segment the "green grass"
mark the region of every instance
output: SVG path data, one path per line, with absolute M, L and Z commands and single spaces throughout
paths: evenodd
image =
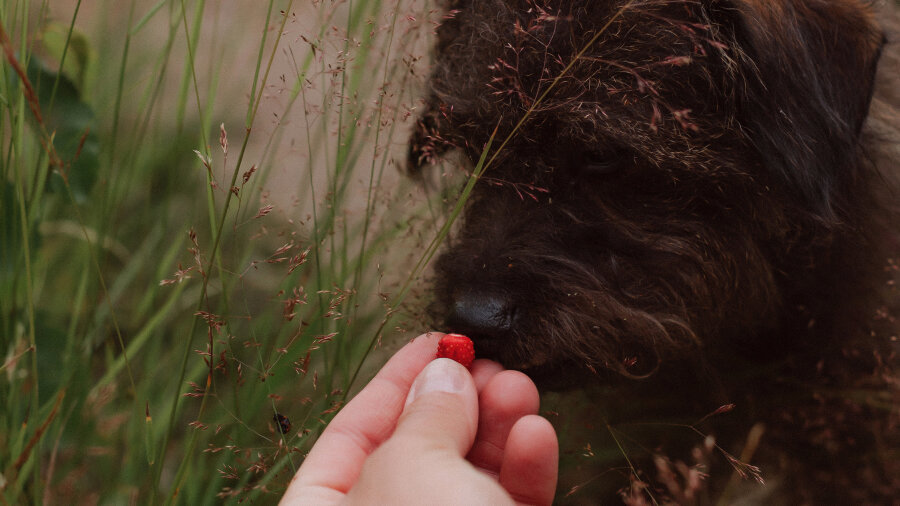
M 418 279 L 457 214 L 411 194 L 396 165 L 427 74 L 427 41 L 438 16 L 427 3 L 246 1 L 234 6 L 200 0 L 69 2 L 11 0 L 0 5 L 3 59 L 0 69 L 0 407 L 0 501 L 5 504 L 80 503 L 166 503 L 275 502 L 316 436 L 346 399 L 382 362 L 372 350 L 425 328 L 407 308 Z M 293 420 L 291 432 L 281 435 L 271 419 L 277 411 Z

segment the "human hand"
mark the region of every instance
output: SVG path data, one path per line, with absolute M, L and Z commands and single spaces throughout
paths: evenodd
M 470 372 L 450 359 L 433 359 L 441 333 L 429 333 L 415 339 L 394 355 L 373 380 L 333 419 L 311 450 L 282 499 L 281 504 L 463 504 L 551 504 L 557 480 L 558 444 L 553 427 L 537 414 L 539 399 L 534 383 L 520 372 L 504 370 L 498 363 L 477 359 Z

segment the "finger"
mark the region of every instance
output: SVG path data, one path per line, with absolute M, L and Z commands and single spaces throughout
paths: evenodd
M 539 505 L 550 505 L 553 500 L 556 488 L 558 468 L 558 441 L 552 425 L 545 419 L 536 415 L 530 415 L 520 419 L 511 430 L 506 444 L 504 458 L 500 473 L 500 483 L 518 504 Z
M 504 370 L 502 365 L 493 361 L 485 359 L 479 359 L 474 361 L 471 367 L 471 374 L 475 382 L 476 387 L 479 393 L 481 392 L 493 376 Z
M 478 423 L 478 395 L 473 379 L 465 367 L 450 359 L 440 358 L 429 363 L 416 379 L 409 392 L 404 411 L 399 420 L 393 437 L 401 439 L 406 438 L 413 438 L 425 445 L 441 448 L 455 448 L 461 457 L 469 450 L 474 440 Z
M 366 387 L 338 413 L 320 437 L 294 477 L 283 499 L 282 505 L 303 499 L 307 503 L 312 496 L 324 502 L 342 496 L 356 481 L 365 458 L 390 436 L 402 411 L 411 385 L 416 377 L 435 356 L 437 344 L 443 333 L 428 333 L 413 340 L 394 355 Z
M 462 459 L 474 440 L 477 424 L 477 393 L 473 379 L 463 366 L 449 359 L 436 359 L 424 369 L 411 388 L 407 405 L 392 436 L 366 462 L 359 481 L 347 496 L 347 503 L 382 504 L 430 504 L 460 498 L 460 487 L 471 488 L 481 482 L 479 489 L 491 490 L 491 484 L 482 483 L 486 478 Z M 507 497 L 497 485 L 493 484 L 494 494 L 498 497 Z
M 509 370 L 495 374 L 481 392 L 479 399 L 479 426 L 475 442 L 467 457 L 472 464 L 495 477 L 499 475 L 509 434 L 515 422 L 524 416 L 536 414 L 539 408 L 539 394 L 532 381 L 524 373 Z

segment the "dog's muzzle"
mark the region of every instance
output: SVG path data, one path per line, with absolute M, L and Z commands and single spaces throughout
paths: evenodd
M 516 316 L 515 306 L 509 298 L 504 295 L 496 293 L 466 291 L 461 293 L 454 294 L 450 313 L 447 318 L 446 323 L 449 330 L 464 334 L 476 340 L 489 340 L 503 338 L 511 332 L 515 324 Z

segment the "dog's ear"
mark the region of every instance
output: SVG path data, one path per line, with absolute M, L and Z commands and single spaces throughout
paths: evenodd
M 442 134 L 450 119 L 450 111 L 442 105 L 436 96 L 432 95 L 426 102 L 424 113 L 420 114 L 414 125 L 409 141 L 407 159 L 407 170 L 412 174 L 417 174 L 424 165 L 435 163 L 440 156 L 453 147 L 453 143 Z
M 418 116 L 409 140 L 407 156 L 407 169 L 410 174 L 418 174 L 424 165 L 433 164 L 445 153 L 456 146 L 455 142 L 448 138 L 453 111 L 439 97 L 433 88 L 425 102 L 425 108 Z M 437 67 L 444 55 L 450 52 L 449 46 L 456 40 L 460 32 L 460 23 L 459 14 L 470 7 L 471 0 L 442 0 L 438 2 L 444 13 L 442 20 L 436 31 L 437 36 L 432 50 L 436 58 Z M 430 79 L 430 86 L 434 86 L 435 74 Z
M 884 39 L 874 20 L 871 8 L 862 0 L 735 0 L 730 4 L 738 13 L 735 34 L 736 43 L 741 45 L 739 54 L 749 71 L 739 117 L 765 162 L 776 178 L 784 181 L 790 190 L 800 192 L 815 217 L 831 224 L 841 219 L 844 196 L 857 174 L 860 154 L 858 146 L 859 135 L 871 101 L 877 62 Z

